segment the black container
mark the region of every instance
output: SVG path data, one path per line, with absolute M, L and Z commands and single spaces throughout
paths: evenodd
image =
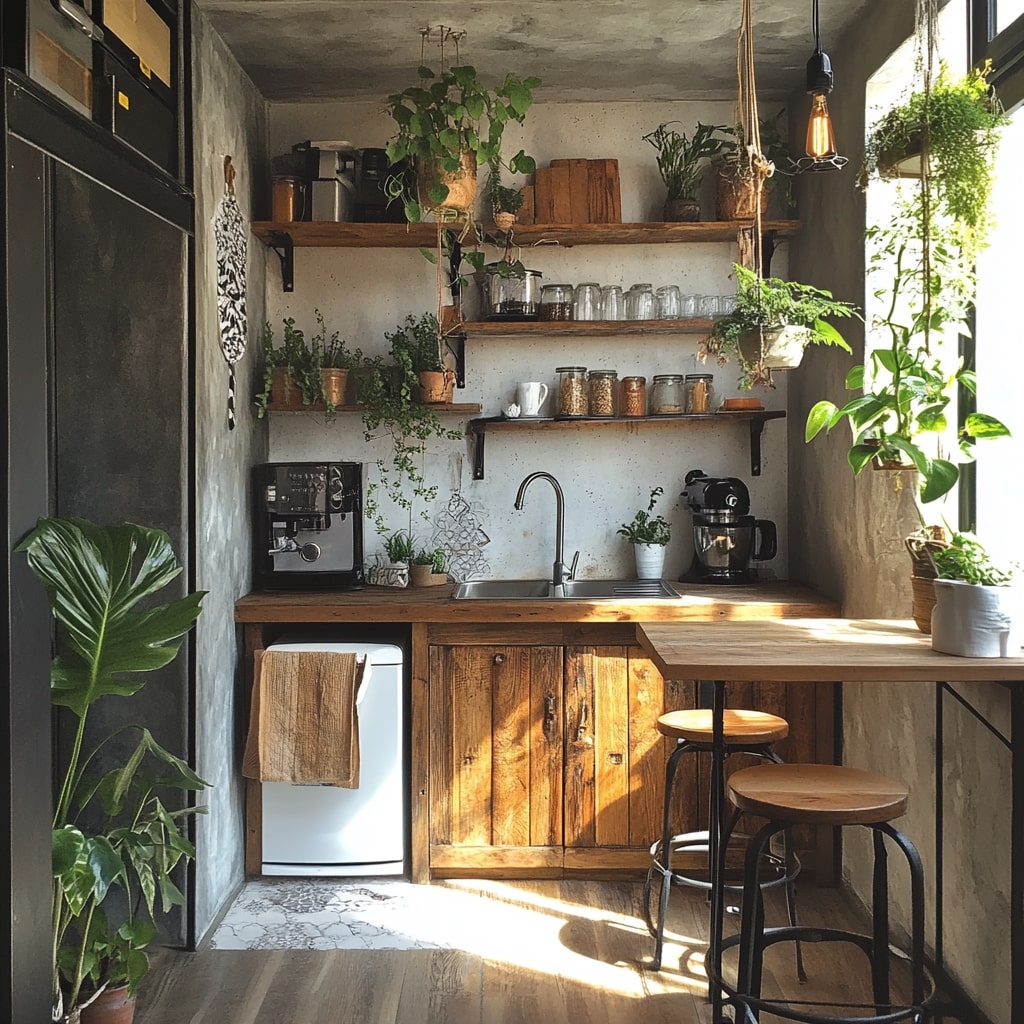
M 396 164 L 389 164 L 385 149 L 365 148 L 360 151 L 360 157 L 356 164 L 356 189 L 353 207 L 353 220 L 357 222 L 378 222 L 401 223 L 405 221 L 404 207 L 400 199 L 389 200 L 385 190 L 388 178 L 403 176 L 409 190 L 415 193 L 415 176 L 411 166 L 406 160 Z

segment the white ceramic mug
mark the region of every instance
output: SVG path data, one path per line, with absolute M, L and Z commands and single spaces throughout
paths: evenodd
M 542 405 L 548 394 L 548 388 L 546 384 L 539 382 L 520 382 L 516 387 L 517 403 L 520 407 L 522 416 L 538 416 Z

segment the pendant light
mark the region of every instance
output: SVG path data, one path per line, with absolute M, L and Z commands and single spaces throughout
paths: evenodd
M 795 162 L 799 172 L 837 170 L 846 165 L 848 159 L 837 154 L 833 129 L 827 106 L 826 96 L 833 90 L 833 75 L 830 57 L 821 49 L 819 18 L 819 0 L 812 0 L 812 22 L 815 44 L 814 52 L 807 63 L 806 90 L 811 97 L 811 105 L 806 136 L 805 157 Z

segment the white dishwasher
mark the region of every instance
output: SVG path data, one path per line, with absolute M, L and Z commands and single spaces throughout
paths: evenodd
M 317 640 L 292 642 L 288 640 L 272 644 L 267 650 L 292 651 L 336 651 L 368 658 L 368 670 L 357 696 L 360 761 L 360 783 L 356 790 L 323 785 L 263 784 L 263 875 L 295 875 L 350 876 L 403 875 L 405 870 L 405 813 L 403 755 L 403 652 L 400 646 L 383 643 L 341 643 Z

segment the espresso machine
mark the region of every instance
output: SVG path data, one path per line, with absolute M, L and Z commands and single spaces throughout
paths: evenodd
M 688 572 L 681 577 L 683 581 L 722 584 L 750 583 L 757 579 L 750 562 L 774 558 L 777 551 L 777 535 L 775 523 L 749 515 L 750 502 L 748 489 L 739 478 L 712 478 L 699 469 L 686 473 L 683 495 L 691 511 L 693 522 L 694 560 Z
M 254 471 L 254 573 L 256 586 L 268 588 L 357 588 L 364 586 L 362 523 L 362 463 L 333 463 L 296 462 L 257 465 Z

